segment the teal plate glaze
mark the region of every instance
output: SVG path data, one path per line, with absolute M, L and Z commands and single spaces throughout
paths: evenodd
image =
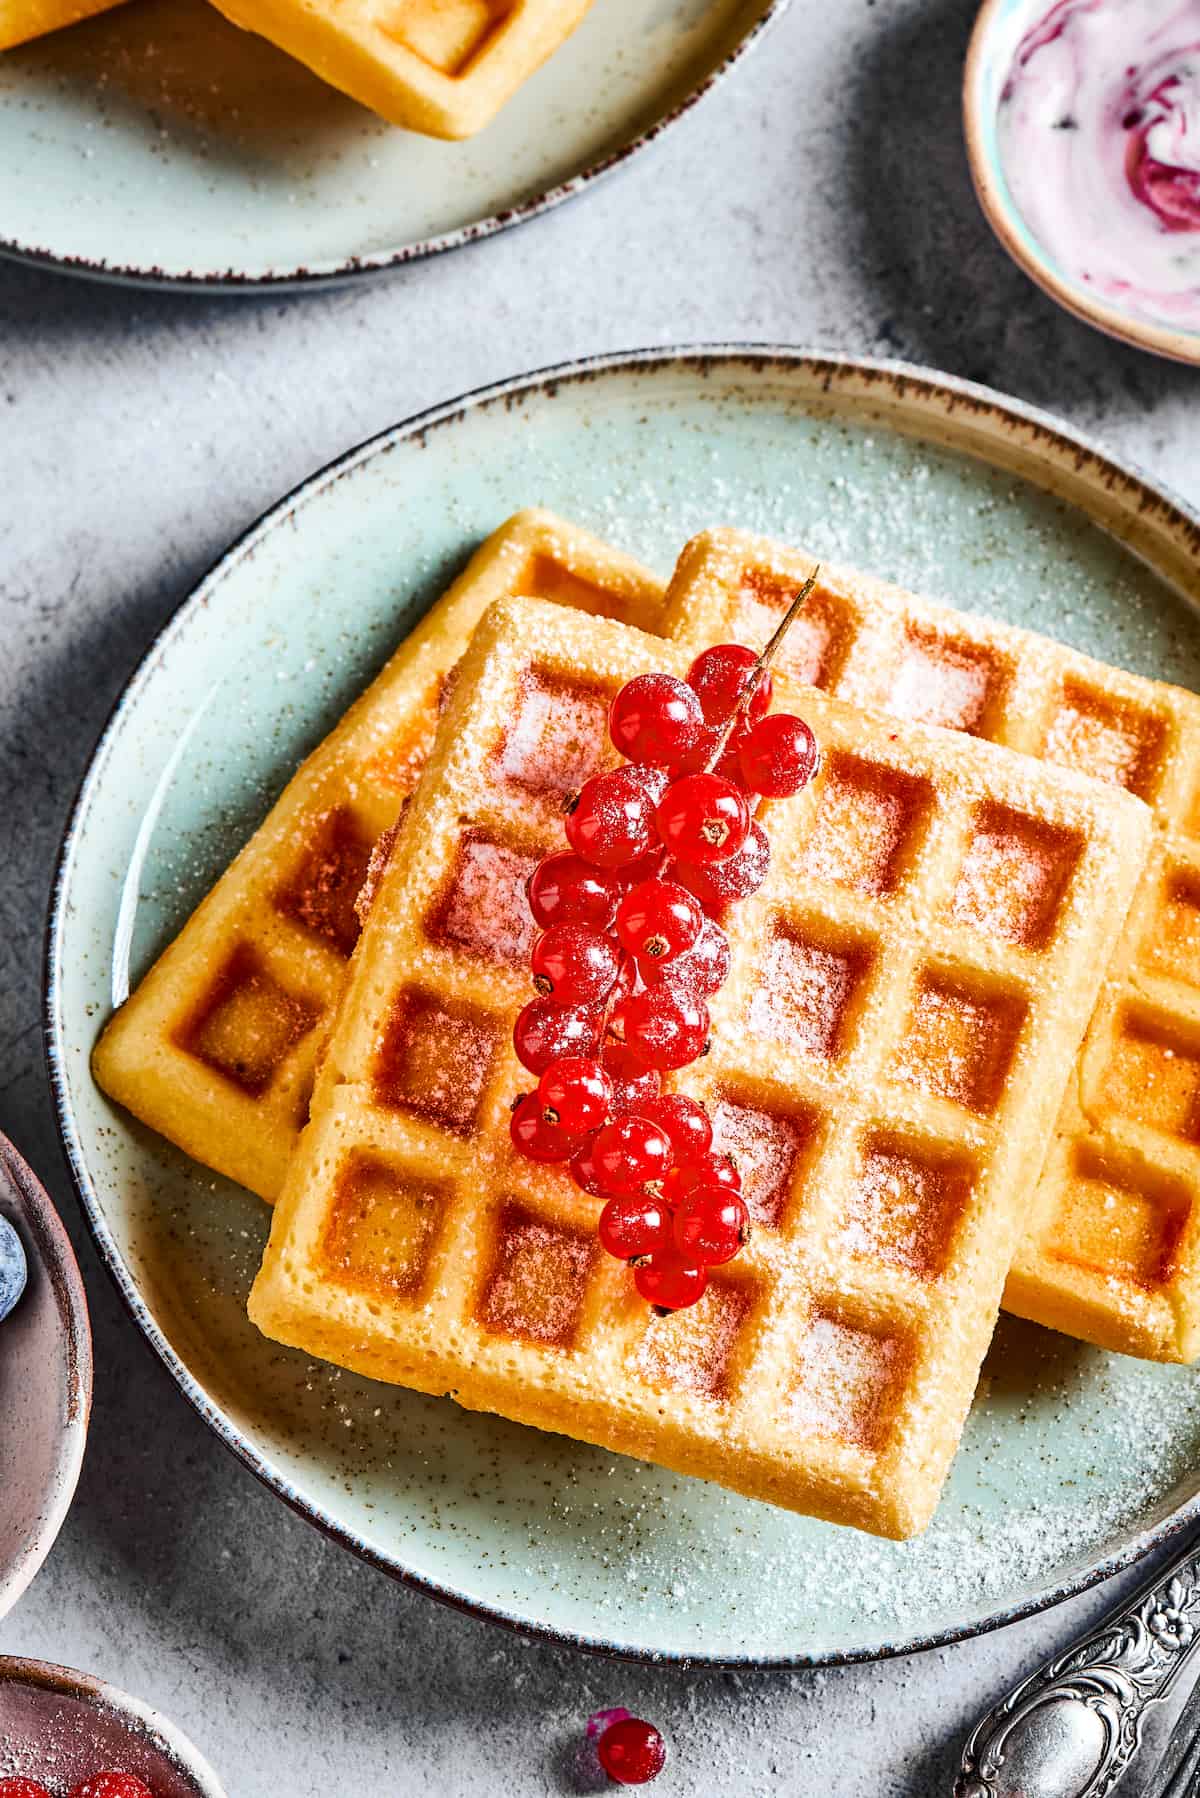
M 131 0 L 114 11 L 0 56 L 0 251 L 66 271 L 143 284 L 235 291 L 263 287 L 303 287 L 367 274 L 498 231 L 570 198 L 647 146 L 697 102 L 784 10 L 789 0 L 597 0 L 580 28 L 480 135 L 464 143 L 442 142 L 388 126 L 257 36 L 240 31 L 203 0 Z
M 257 823 L 284 782 L 483 537 L 515 509 L 537 502 L 578 520 L 667 573 L 686 536 L 702 526 L 731 522 L 810 545 L 965 607 L 1045 630 L 1140 672 L 1200 687 L 1200 522 L 1170 498 L 1049 419 L 981 389 L 897 365 L 737 348 L 637 355 L 557 369 L 458 401 L 389 432 L 307 483 L 234 547 L 154 642 L 118 703 L 90 765 L 65 837 L 47 941 L 49 1057 L 66 1150 L 98 1245 L 134 1317 L 183 1390 L 228 1445 L 289 1503 L 378 1566 L 472 1611 L 589 1647 L 649 1658 L 795 1664 L 879 1656 L 966 1635 L 1054 1601 L 1134 1558 L 1200 1512 L 1200 1386 L 1193 1371 L 1126 1361 L 1011 1319 L 1002 1322 L 940 1511 L 926 1537 L 902 1546 L 804 1519 L 640 1463 L 334 1370 L 259 1338 L 243 1310 L 268 1225 L 263 1204 L 191 1163 L 109 1104 L 89 1079 L 89 1051 L 128 975 L 139 977 Z

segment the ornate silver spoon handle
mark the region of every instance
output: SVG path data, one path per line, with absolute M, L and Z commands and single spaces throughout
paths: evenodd
M 1099 1798 L 1107 1798 L 1137 1753 L 1145 1710 L 1165 1697 L 1200 1637 L 1200 1549 L 1194 1541 L 1167 1569 L 1123 1608 L 1109 1615 L 1094 1631 L 1029 1677 L 978 1723 L 966 1743 L 954 1798 Z

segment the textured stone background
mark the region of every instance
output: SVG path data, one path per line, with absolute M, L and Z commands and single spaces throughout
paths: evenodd
M 76 1506 L 45 1572 L 0 1632 L 0 1645 L 105 1672 L 167 1710 L 206 1747 L 236 1798 L 371 1791 L 533 1795 L 569 1792 L 570 1743 L 593 1706 L 622 1702 L 659 1720 L 678 1750 L 665 1791 L 915 1798 L 949 1791 L 958 1742 L 975 1713 L 1098 1607 L 1094 1597 L 988 1639 L 896 1664 L 807 1675 L 686 1674 L 628 1668 L 525 1643 L 390 1584 L 323 1540 L 236 1466 L 188 1409 L 125 1321 L 78 1227 L 48 1106 L 39 1042 L 40 936 L 52 861 L 67 805 L 110 702 L 149 638 L 229 539 L 311 469 L 410 412 L 481 382 L 581 353 L 704 338 L 776 339 L 914 359 L 983 381 L 1060 412 L 1200 502 L 1196 420 L 1200 375 L 1113 345 L 1055 309 L 1009 264 L 977 214 L 960 141 L 959 84 L 973 0 L 799 0 L 746 67 L 657 148 L 587 198 L 513 234 L 370 285 L 308 299 L 222 301 L 121 292 L 0 265 L 0 786 L 4 799 L 4 876 L 0 886 L 0 1123 L 44 1172 L 80 1246 L 95 1311 L 98 1383 L 91 1447 Z

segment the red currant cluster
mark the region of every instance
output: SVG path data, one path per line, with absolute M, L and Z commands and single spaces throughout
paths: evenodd
M 661 1089 L 661 1077 L 705 1054 L 709 1035 L 708 1000 L 729 974 L 730 950 L 720 920 L 729 905 L 758 889 L 770 863 L 767 836 L 752 811 L 760 797 L 781 798 L 798 792 L 814 774 L 819 754 L 811 731 L 801 718 L 769 713 L 772 685 L 764 657 L 735 644 L 706 649 L 692 664 L 686 683 L 664 672 L 638 676 L 619 690 L 609 712 L 609 735 L 626 762 L 589 780 L 568 809 L 565 827 L 571 852 L 551 855 L 537 867 L 528 884 L 529 904 L 541 932 L 531 954 L 536 997 L 517 1017 L 513 1038 L 520 1061 L 540 1082 L 512 1108 L 511 1137 L 519 1152 L 538 1162 L 567 1162 L 578 1186 L 607 1200 L 598 1230 L 608 1252 L 634 1263 L 638 1291 L 664 1310 L 693 1305 L 705 1291 L 709 1267 L 731 1259 L 748 1238 L 749 1219 L 732 1159 L 712 1152 L 712 1127 L 702 1104 Z

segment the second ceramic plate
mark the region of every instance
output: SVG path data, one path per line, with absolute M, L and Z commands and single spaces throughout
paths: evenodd
M 66 839 L 50 939 L 49 1030 L 63 1132 L 93 1230 L 133 1313 L 180 1385 L 227 1442 L 287 1500 L 379 1565 L 461 1605 L 579 1642 L 644 1655 L 772 1662 L 877 1655 L 975 1630 L 1082 1586 L 1200 1508 L 1200 1389 L 1191 1370 L 1135 1364 L 1008 1320 L 1001 1327 L 943 1504 L 927 1536 L 901 1546 L 803 1519 L 628 1459 L 316 1365 L 257 1336 L 244 1307 L 268 1224 L 262 1204 L 199 1168 L 104 1101 L 89 1077 L 88 1054 L 127 966 L 137 978 L 235 852 L 288 776 L 485 533 L 523 504 L 548 504 L 668 572 L 686 536 L 706 524 L 739 523 L 859 564 L 961 605 L 1041 628 L 1146 674 L 1200 686 L 1199 525 L 1164 496 L 1049 422 L 983 391 L 900 367 L 736 351 L 618 359 L 515 382 L 401 427 L 311 482 L 236 547 L 148 651 L 96 752 Z
M 648 144 L 707 91 L 787 4 L 787 0 L 598 0 L 573 38 L 521 89 L 490 128 L 466 143 L 446 143 L 390 128 L 263 41 L 230 25 L 206 0 L 132 0 L 108 14 L 0 57 L 0 250 L 68 270 L 141 283 L 222 289 L 311 284 L 361 275 L 500 230 L 568 198 Z

